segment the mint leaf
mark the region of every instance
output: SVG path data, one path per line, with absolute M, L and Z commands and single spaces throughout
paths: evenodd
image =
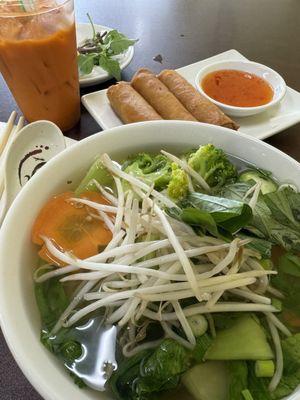
M 113 76 L 117 81 L 121 80 L 121 70 L 118 61 L 108 57 L 106 54 L 100 54 L 99 59 L 99 66 L 109 73 L 109 75 Z
M 86 54 L 79 54 L 77 59 L 78 61 L 78 65 L 80 73 L 84 75 L 87 75 L 91 73 L 94 67 L 95 63 L 95 56 L 97 56 L 97 54 L 95 53 L 84 55 Z

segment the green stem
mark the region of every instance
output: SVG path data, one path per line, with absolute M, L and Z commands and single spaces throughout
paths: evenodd
M 88 12 L 87 15 L 87 16 L 92 27 L 93 35 L 93 40 L 95 40 L 96 36 L 96 32 L 95 27 L 90 15 L 89 14 Z

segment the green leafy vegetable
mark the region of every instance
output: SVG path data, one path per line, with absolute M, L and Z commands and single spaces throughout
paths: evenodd
M 272 400 L 271 395 L 268 389 L 268 381 L 265 379 L 261 378 L 257 378 L 254 371 L 254 364 L 249 362 L 248 367 L 248 388 L 254 400 Z
M 262 258 L 267 260 L 271 258 L 271 253 L 273 245 L 270 241 L 252 236 L 244 234 L 243 232 L 239 232 L 237 236 L 243 239 L 251 239 L 251 241 L 246 247 L 251 249 L 259 253 L 260 254 Z
M 159 391 L 176 387 L 179 382 L 180 375 L 189 368 L 190 364 L 188 353 L 186 349 L 174 340 L 170 339 L 165 339 L 157 349 L 141 366 L 141 378 L 137 384 L 137 391 L 141 394 L 146 393 L 150 393 L 154 391 L 158 392 Z
M 148 358 L 152 351 L 146 350 L 148 351 L 142 351 L 131 357 L 123 360 L 119 363 L 118 368 L 112 375 L 109 381 L 109 385 L 114 395 L 119 399 L 135 399 L 136 395 L 134 387 L 135 380 L 139 378 L 140 372 L 140 364 L 144 362 Z
M 117 80 L 121 80 L 121 71 L 120 66 L 118 61 L 109 57 L 108 55 L 104 53 L 99 55 L 99 66 L 109 73 L 111 75 Z
M 279 265 L 277 266 L 278 274 L 272 278 L 271 283 L 276 288 L 285 296 L 282 300 L 282 312 L 279 317 L 292 331 L 296 332 L 300 330 L 300 278 L 298 275 L 298 270 L 300 263 L 300 258 L 292 253 L 287 253 L 279 259 Z
M 183 209 L 180 215 L 180 217 L 182 220 L 190 225 L 200 227 L 202 228 L 204 232 L 207 231 L 212 235 L 214 236 L 218 236 L 219 234 L 217 225 L 212 215 L 205 211 L 190 207 L 186 207 L 188 208 Z
M 196 192 L 188 195 L 187 198 L 179 205 L 184 209 L 188 208 L 188 213 L 183 214 L 182 219 L 186 222 L 192 225 L 200 225 L 203 221 L 206 229 L 212 233 L 216 230 L 211 218 L 205 216 L 205 214 L 211 216 L 217 226 L 231 233 L 235 233 L 249 223 L 252 217 L 252 212 L 250 207 L 246 204 L 240 201 L 232 200 L 225 198 L 212 196 Z M 198 210 L 202 213 L 193 213 L 196 218 L 193 224 L 192 219 L 192 214 L 190 210 L 191 207 Z
M 195 360 L 195 361 L 199 363 L 203 362 L 205 354 L 211 345 L 212 343 L 212 339 L 207 333 L 196 338 L 196 345 L 194 349 L 193 348 L 192 356 Z
M 177 387 L 181 374 L 189 368 L 190 364 L 190 357 L 188 351 L 182 346 L 172 339 L 166 339 L 153 351 L 141 352 L 134 356 L 121 362 L 116 372 L 114 372 L 109 382 L 114 394 L 120 399 L 136 400 L 153 398 L 152 396 L 164 390 Z
M 282 346 L 284 361 L 284 367 L 283 376 L 277 388 L 272 394 L 272 399 L 279 400 L 291 394 L 300 384 L 300 333 L 290 337 L 282 340 Z
M 87 14 L 91 24 L 92 30 L 92 37 L 85 40 L 78 48 L 78 64 L 80 73 L 86 75 L 91 73 L 95 65 L 98 65 L 106 71 L 113 77 L 119 81 L 121 78 L 121 71 L 119 61 L 114 57 L 122 53 L 135 44 L 138 40 L 129 39 L 123 34 L 115 30 L 107 32 L 96 32 L 95 27 L 89 14 Z
M 288 396 L 293 393 L 300 383 L 300 369 L 291 375 L 283 376 L 278 386 L 275 391 L 271 394 L 271 398 L 274 400 L 281 400 L 287 396 Z
M 129 47 L 134 45 L 137 41 L 138 40 L 129 39 L 123 34 L 119 32 L 116 30 L 110 30 L 103 38 L 103 42 L 108 48 L 110 54 L 117 55 L 127 50 Z
M 291 275 L 295 277 L 299 277 L 300 279 L 300 257 L 297 256 L 291 253 L 285 253 L 284 255 L 280 257 L 278 269 L 282 272 Z
M 231 180 L 236 180 L 237 176 L 237 170 L 235 166 L 230 162 L 227 156 L 223 150 L 217 148 L 211 144 L 206 144 L 208 145 L 200 146 L 198 150 L 194 152 L 189 154 L 188 161 L 189 166 L 197 172 L 203 177 L 210 187 L 214 188 L 223 186 L 227 182 Z
M 260 194 L 253 213 L 253 218 L 251 222 L 247 227 L 247 230 L 258 236 L 280 245 L 288 250 L 300 251 L 300 229 L 296 228 L 296 225 L 291 223 L 287 217 L 291 215 L 289 210 L 291 204 L 282 203 L 277 200 L 282 198 L 281 194 L 278 198 L 278 192 L 270 193 L 263 195 Z M 245 183 L 234 183 L 236 184 L 231 184 L 221 189 L 220 194 L 225 197 L 231 199 L 243 201 L 245 195 L 252 185 Z M 292 195 L 296 204 L 299 202 L 300 194 L 293 192 Z M 272 205 L 270 209 L 269 207 L 271 204 L 270 198 L 272 198 Z M 276 206 L 273 204 L 275 202 Z
M 34 288 L 35 292 L 35 296 L 37 305 L 39 309 L 42 321 L 43 327 L 48 330 L 51 330 L 61 315 L 68 305 L 69 301 L 62 285 L 59 281 L 59 279 L 52 279 L 46 281 L 42 283 L 36 283 Z
M 82 74 L 86 75 L 91 73 L 93 69 L 95 64 L 95 60 L 97 56 L 97 53 L 91 53 L 86 55 L 84 54 L 78 54 L 78 63 L 80 70 Z
M 248 373 L 248 369 L 246 361 L 232 361 L 227 363 L 228 367 L 230 380 L 229 389 L 229 400 L 243 400 L 242 392 L 247 389 Z

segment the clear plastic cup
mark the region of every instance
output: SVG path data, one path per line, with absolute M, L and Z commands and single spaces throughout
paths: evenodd
M 74 8 L 74 0 L 7 0 L 0 0 L 0 70 L 14 97 L 27 120 L 31 122 L 41 119 L 46 119 L 55 123 L 64 131 L 72 128 L 78 121 L 80 117 L 80 101 L 78 73 Z

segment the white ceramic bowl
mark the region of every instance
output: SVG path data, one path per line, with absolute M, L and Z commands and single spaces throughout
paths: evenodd
M 286 92 L 286 84 L 283 78 L 275 71 L 268 67 L 258 63 L 249 61 L 223 61 L 211 64 L 210 64 L 200 70 L 196 76 L 195 81 L 196 86 L 200 93 L 222 109 L 227 114 L 232 116 L 241 117 L 249 116 L 263 112 L 277 104 L 282 100 Z M 209 73 L 219 70 L 225 70 L 223 69 L 238 70 L 248 72 L 256 75 L 266 80 L 271 86 L 274 92 L 273 99 L 268 103 L 260 106 L 252 107 L 239 107 L 225 104 L 217 101 L 206 94 L 203 89 L 201 83 L 203 78 Z
M 1 326 L 11 351 L 22 370 L 33 385 L 46 400 L 78 400 L 107 399 L 107 395 L 87 390 L 81 390 L 75 386 L 67 372 L 57 359 L 45 349 L 39 341 L 40 320 L 33 293 L 32 271 L 36 261 L 35 249 L 30 240 L 31 227 L 39 210 L 49 197 L 69 188 L 67 181 L 71 180 L 74 187 L 84 175 L 96 155 L 106 152 L 113 157 L 125 157 L 138 151 L 150 151 L 164 149 L 175 152 L 181 152 L 201 144 L 212 143 L 222 148 L 227 152 L 271 171 L 281 181 L 288 180 L 300 188 L 300 166 L 297 162 L 278 150 L 263 142 L 221 127 L 191 122 L 171 121 L 157 121 L 130 125 L 126 125 L 105 131 L 90 137 L 69 148 L 51 160 L 22 190 L 10 209 L 0 232 L 0 306 Z M 299 398 L 299 392 L 289 400 Z

